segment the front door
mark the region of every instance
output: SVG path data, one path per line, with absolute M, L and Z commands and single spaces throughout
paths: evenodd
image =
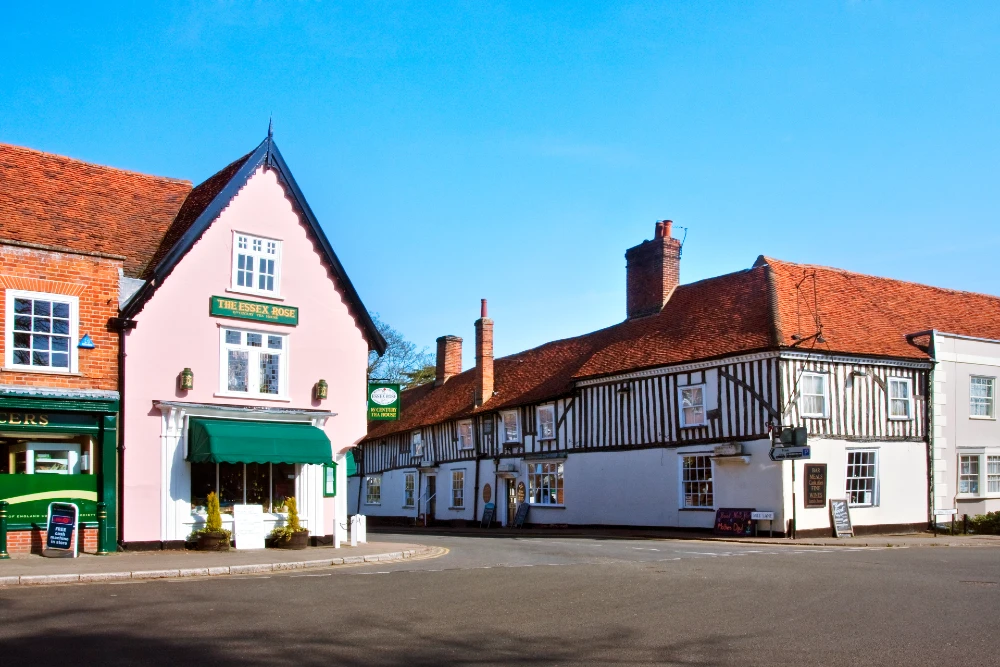
M 427 484 L 427 499 L 426 517 L 428 522 L 433 521 L 435 517 L 436 497 L 436 476 L 432 475 L 426 476 Z
M 511 478 L 505 479 L 506 487 L 506 508 L 505 525 L 509 527 L 513 525 L 514 520 L 517 510 L 516 485 L 516 480 Z

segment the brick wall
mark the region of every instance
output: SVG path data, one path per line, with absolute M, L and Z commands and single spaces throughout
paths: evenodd
M 26 554 L 30 553 L 41 554 L 47 535 L 47 530 L 35 528 L 30 530 L 12 530 L 7 532 L 7 549 L 9 554 Z M 78 532 L 79 541 L 78 548 L 81 552 L 96 553 L 98 546 L 98 528 L 85 528 Z
M 653 240 L 646 241 L 626 251 L 627 269 L 627 318 L 639 317 L 660 312 L 673 290 L 679 283 L 681 245 L 680 241 L 671 237 L 672 222 L 668 221 L 657 222 Z
M 79 329 L 77 339 L 71 342 L 74 348 L 84 334 L 89 334 L 95 344 L 94 350 L 79 349 L 79 374 L 34 373 L 17 371 L 0 371 L 0 384 L 56 387 L 63 388 L 116 390 L 118 381 L 118 334 L 107 327 L 109 319 L 118 315 L 118 293 L 120 260 L 0 244 L 0 290 L 13 289 L 77 296 L 79 300 Z M 6 336 L 0 338 L 0 355 L 6 355 Z M 6 298 L 0 300 L 0 308 L 6 318 Z

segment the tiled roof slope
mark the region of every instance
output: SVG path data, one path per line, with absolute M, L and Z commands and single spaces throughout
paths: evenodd
M 189 181 L 147 175 L 98 165 L 22 147 L 0 144 L 0 238 L 78 251 L 124 256 L 124 271 L 128 277 L 140 277 L 193 187 Z

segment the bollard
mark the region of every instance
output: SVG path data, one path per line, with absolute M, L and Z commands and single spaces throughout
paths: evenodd
M 97 555 L 109 555 L 109 552 L 104 549 L 107 524 L 107 515 L 106 504 L 100 501 L 97 505 L 96 514 L 98 526 L 98 538 Z
M 968 529 L 969 519 L 968 514 L 963 514 L 963 534 L 966 535 L 968 534 Z
M 10 559 L 10 556 L 7 550 L 7 511 L 10 504 L 6 501 L 0 501 L 0 560 Z

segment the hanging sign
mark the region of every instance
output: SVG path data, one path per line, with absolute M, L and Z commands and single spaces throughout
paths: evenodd
M 219 296 L 210 296 L 210 315 L 215 316 L 250 320 L 278 324 L 297 326 L 298 322 L 298 308 L 290 306 L 257 302 Z
M 78 524 L 79 514 L 78 507 L 72 503 L 53 502 L 49 504 L 47 524 L 46 543 L 43 555 L 61 557 L 77 557 L 78 541 L 76 537 L 76 529 Z
M 398 420 L 400 409 L 400 384 L 368 383 L 368 420 Z
M 827 483 L 827 464 L 811 464 L 805 464 L 805 478 L 804 482 L 805 486 L 805 508 L 822 508 L 826 506 Z
M 832 499 L 829 501 L 830 507 L 831 521 L 833 525 L 834 535 L 836 537 L 854 536 L 854 533 L 849 512 L 848 500 L 836 500 Z

